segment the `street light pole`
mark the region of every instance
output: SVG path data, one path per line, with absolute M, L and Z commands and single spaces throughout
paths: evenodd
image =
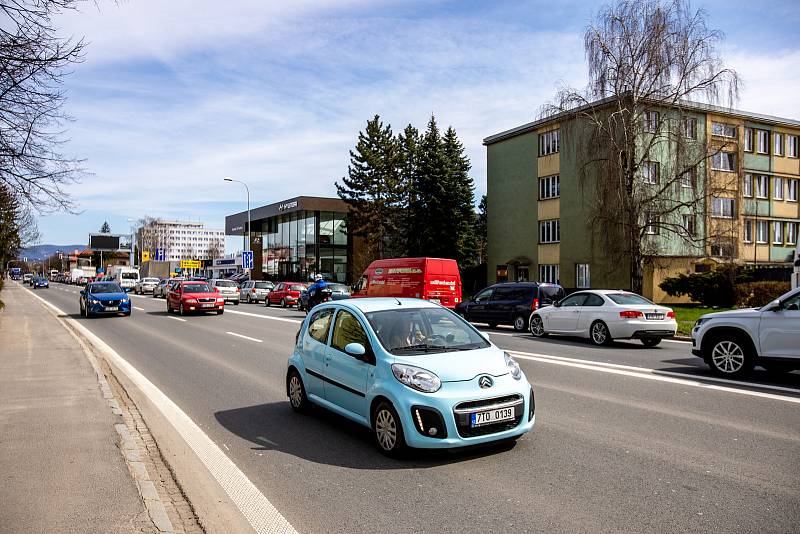
M 225 177 L 224 181 L 232 182 L 236 182 L 241 184 L 245 187 L 247 195 L 247 217 L 246 240 L 246 250 L 251 250 L 250 242 L 251 222 L 250 215 L 250 197 L 249 188 L 245 182 L 238 180 L 233 179 L 229 177 Z M 248 271 L 249 274 L 249 268 Z

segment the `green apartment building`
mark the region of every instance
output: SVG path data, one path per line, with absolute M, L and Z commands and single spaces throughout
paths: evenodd
M 715 154 L 696 166 L 693 176 L 687 179 L 685 192 L 678 186 L 671 194 L 686 195 L 698 190 L 702 203 L 691 211 L 675 211 L 671 225 L 681 225 L 696 238 L 687 241 L 671 231 L 659 231 L 658 223 L 646 228 L 647 238 L 656 244 L 645 265 L 643 294 L 658 302 L 677 302 L 657 288 L 664 277 L 705 270 L 717 263 L 731 261 L 747 265 L 791 267 L 800 228 L 798 185 L 800 178 L 800 121 L 739 111 L 702 104 L 683 104 L 678 122 L 687 141 L 700 140 Z M 568 135 L 577 129 L 568 127 L 574 116 L 556 115 L 492 135 L 484 139 L 487 150 L 488 241 L 489 282 L 512 280 L 558 282 L 566 288 L 601 288 L 630 289 L 629 267 L 624 258 L 612 257 L 597 244 L 596 234 L 604 228 L 590 228 L 590 177 L 579 178 L 582 155 Z M 651 150 L 642 172 L 644 181 L 657 184 L 659 169 L 670 169 L 671 150 Z M 662 109 L 653 113 L 678 113 Z

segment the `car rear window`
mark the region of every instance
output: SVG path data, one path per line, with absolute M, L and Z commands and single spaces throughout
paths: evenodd
M 303 285 L 294 285 L 290 286 L 289 290 L 294 291 L 302 291 L 306 289 L 307 288 Z
M 270 283 L 264 282 L 256 282 L 255 284 L 255 288 L 262 289 L 268 289 L 274 286 Z
M 220 287 L 236 287 L 236 286 L 235 282 L 226 280 L 220 280 L 215 282 L 215 286 Z
M 144 278 L 143 281 L 145 283 L 155 283 L 159 282 L 159 279 L 157 278 Z
M 615 293 L 613 294 L 607 294 L 608 299 L 609 298 L 617 304 L 624 305 L 635 305 L 640 304 L 649 305 L 653 305 L 653 302 L 639 295 L 632 293 Z
M 344 284 L 341 284 L 331 283 L 326 286 L 332 291 L 341 292 L 349 292 L 349 287 Z
M 121 278 L 126 279 L 138 279 L 138 274 L 133 272 L 124 272 L 122 273 L 121 274 Z

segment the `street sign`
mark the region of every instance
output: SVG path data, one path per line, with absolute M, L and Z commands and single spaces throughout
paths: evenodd
M 156 248 L 155 253 L 155 261 L 166 261 L 166 250 L 163 248 Z
M 181 260 L 180 265 L 181 269 L 200 269 L 202 265 L 201 261 L 197 260 Z
M 253 269 L 253 251 L 243 251 L 242 256 L 242 265 L 243 269 Z
M 142 251 L 141 254 L 141 261 L 144 262 L 150 261 L 150 252 L 148 251 Z

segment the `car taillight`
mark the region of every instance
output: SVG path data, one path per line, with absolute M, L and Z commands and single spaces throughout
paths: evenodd
M 256 289 L 254 288 L 252 288 L 251 291 L 251 293 L 256 293 Z
M 534 298 L 531 305 L 531 310 L 534 311 L 538 309 L 539 307 L 539 300 L 538 298 Z
M 674 311 L 670 310 L 666 315 L 669 318 L 675 318 L 676 316 Z
M 633 318 L 642 317 L 643 313 L 639 311 L 627 310 L 619 313 L 620 317 L 623 318 Z

